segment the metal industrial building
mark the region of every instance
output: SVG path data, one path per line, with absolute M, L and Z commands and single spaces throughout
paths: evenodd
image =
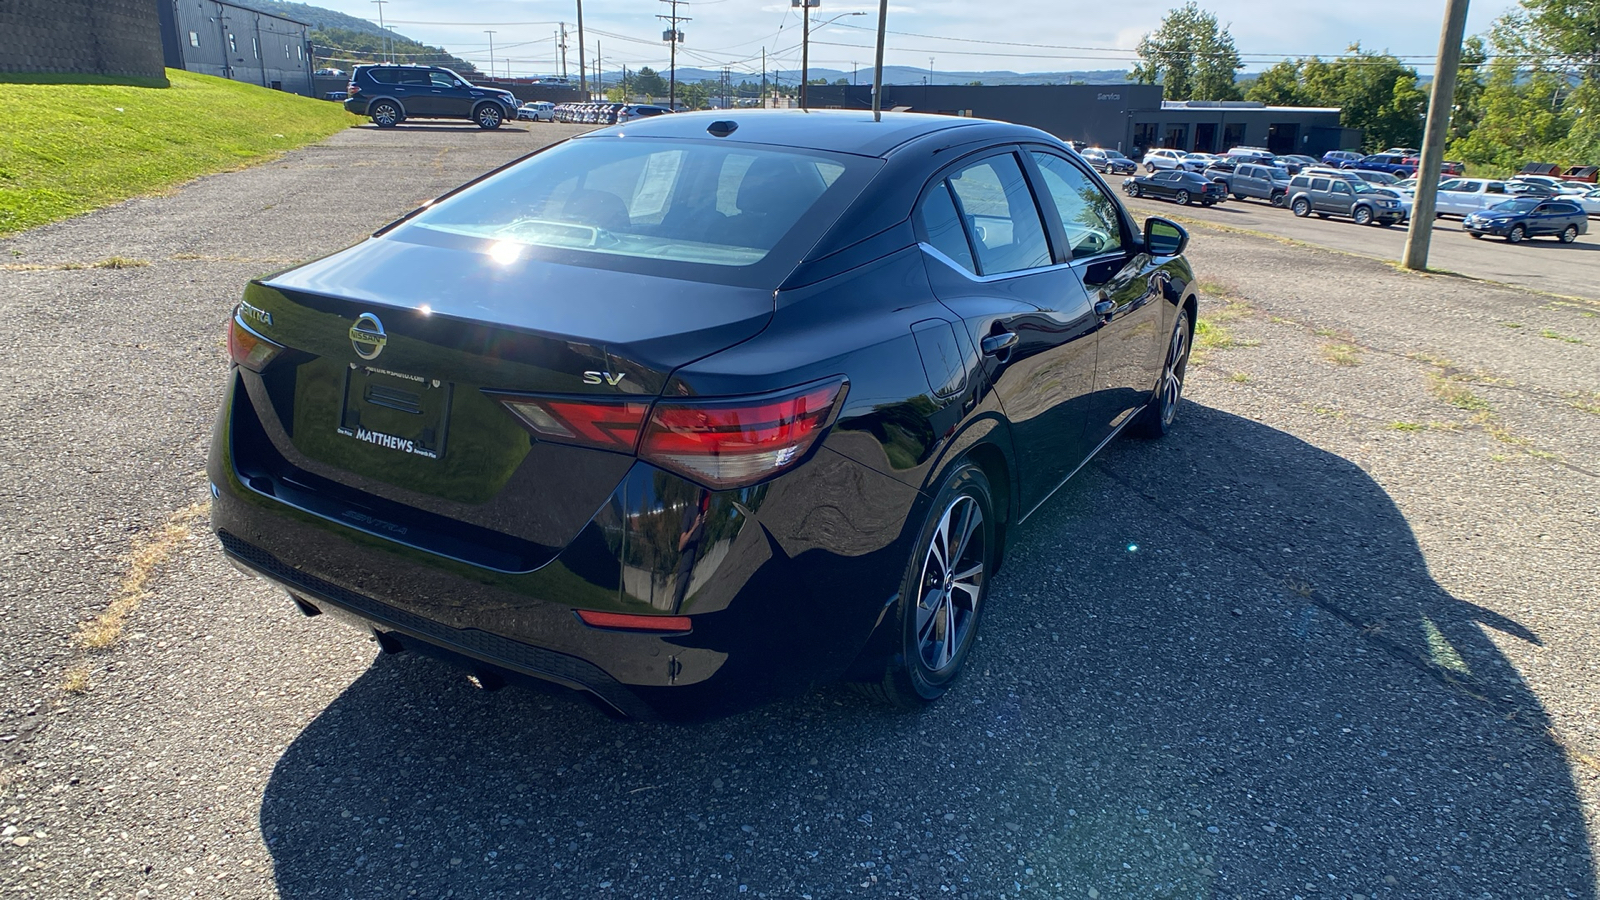
M 884 85 L 883 107 L 1003 120 L 1039 128 L 1065 140 L 1078 140 L 1128 153 L 1162 147 L 1218 153 L 1235 146 L 1263 146 L 1277 153 L 1300 153 L 1317 156 L 1329 150 L 1359 146 L 1361 132 L 1341 127 L 1338 108 L 1272 107 L 1245 101 L 1164 101 L 1162 86 L 1124 83 L 1095 85 Z M 809 86 L 809 104 L 814 108 L 871 108 L 871 86 Z
M 314 96 L 309 24 L 223 0 L 157 0 L 166 66 L 230 79 L 308 96 Z

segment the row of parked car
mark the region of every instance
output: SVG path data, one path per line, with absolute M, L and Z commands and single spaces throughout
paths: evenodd
M 583 102 L 585 103 L 538 104 L 542 109 L 536 110 L 525 116 L 519 112 L 519 118 L 527 118 L 536 121 L 551 121 L 564 123 L 609 125 L 629 122 L 673 112 L 669 107 L 646 104 Z M 525 109 L 536 104 L 524 104 Z
M 1385 227 L 1408 222 L 1413 210 L 1415 180 L 1375 169 L 1334 167 L 1303 157 L 1275 157 L 1258 148 L 1238 148 L 1220 157 L 1210 157 L 1205 168 L 1195 172 L 1187 154 L 1158 150 L 1144 156 L 1148 174 L 1129 177 L 1122 184 L 1129 196 L 1166 199 L 1184 205 L 1213 205 L 1229 199 L 1256 199 L 1293 212 L 1296 216 L 1346 217 L 1357 224 Z M 1448 177 L 1440 183 L 1436 198 L 1436 215 L 1463 217 L 1464 228 L 1474 239 L 1493 234 L 1514 243 L 1546 234 L 1569 243 L 1588 231 L 1588 216 L 1600 216 L 1600 187 L 1560 176 L 1520 175 L 1511 179 Z M 1133 162 L 1115 151 L 1089 147 L 1080 152 L 1091 165 L 1107 174 L 1137 172 Z M 1174 163 L 1151 166 L 1152 156 Z

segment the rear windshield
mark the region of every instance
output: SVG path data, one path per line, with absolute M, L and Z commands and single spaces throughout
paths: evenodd
M 856 195 L 881 163 L 869 158 L 727 142 L 602 138 L 569 141 L 533 156 L 419 214 L 394 234 L 428 232 L 490 241 L 506 252 L 564 262 L 744 283 L 740 273 L 764 268 L 764 261 L 794 266 Z

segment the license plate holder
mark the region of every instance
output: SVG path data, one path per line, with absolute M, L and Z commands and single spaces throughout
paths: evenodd
M 346 371 L 338 433 L 389 450 L 430 459 L 440 459 L 445 450 L 453 385 L 449 382 L 352 363 Z

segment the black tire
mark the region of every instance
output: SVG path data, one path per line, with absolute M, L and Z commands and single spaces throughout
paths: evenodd
M 1374 220 L 1373 212 L 1369 207 L 1363 206 L 1357 206 L 1351 213 L 1352 220 L 1355 224 L 1363 226 L 1372 224 Z
M 1317 212 L 1316 214 L 1318 218 L 1325 219 L 1329 219 L 1330 215 L 1326 213 Z
M 1519 224 L 1512 227 L 1508 233 L 1506 238 L 1507 242 L 1515 244 L 1520 243 L 1526 238 L 1526 232 L 1524 226 Z
M 1304 218 L 1310 215 L 1311 209 L 1309 202 L 1306 198 L 1301 197 L 1295 199 L 1292 205 L 1292 211 L 1295 216 Z
M 1282 208 L 1286 206 L 1287 197 L 1285 192 L 1274 192 L 1270 198 L 1270 202 L 1273 207 Z
M 379 100 L 369 108 L 369 118 L 380 128 L 393 128 L 402 121 L 403 115 L 400 108 L 396 102 L 388 100 Z
M 899 632 L 898 651 L 888 664 L 881 682 L 862 686 L 863 692 L 881 701 L 907 709 L 918 709 L 939 699 L 956 679 L 973 645 L 988 593 L 989 577 L 997 564 L 998 537 L 989 482 L 982 469 L 971 462 L 962 462 L 949 472 L 935 497 L 908 562 L 896 611 Z M 952 542 L 956 545 L 955 565 L 946 565 Z M 951 538 L 954 530 L 962 531 L 964 538 Z M 975 512 L 979 518 L 973 524 L 968 517 Z
M 1190 205 L 1190 195 L 1188 191 L 1184 190 L 1178 190 L 1174 196 L 1174 201 L 1181 206 L 1186 206 Z
M 1480 240 L 1483 238 L 1483 234 L 1475 232 L 1469 232 L 1470 237 L 1475 240 Z
M 1181 308 L 1169 344 L 1167 356 L 1160 373 L 1150 402 L 1129 425 L 1129 433 L 1138 438 L 1155 439 L 1163 437 L 1170 431 L 1181 401 L 1183 384 L 1192 343 L 1192 329 L 1187 308 Z
M 1242 202 L 1247 198 L 1242 194 L 1236 192 L 1232 194 L 1234 200 Z
M 499 128 L 503 122 L 503 113 L 498 105 L 491 103 L 484 103 L 475 108 L 473 115 L 474 120 L 482 130 L 494 130 Z
M 1575 242 L 1578 235 L 1578 231 L 1575 225 L 1569 225 L 1559 236 L 1560 242 L 1569 244 Z
M 1136 198 L 1142 197 L 1142 187 L 1136 183 L 1131 185 L 1129 191 L 1131 195 Z

